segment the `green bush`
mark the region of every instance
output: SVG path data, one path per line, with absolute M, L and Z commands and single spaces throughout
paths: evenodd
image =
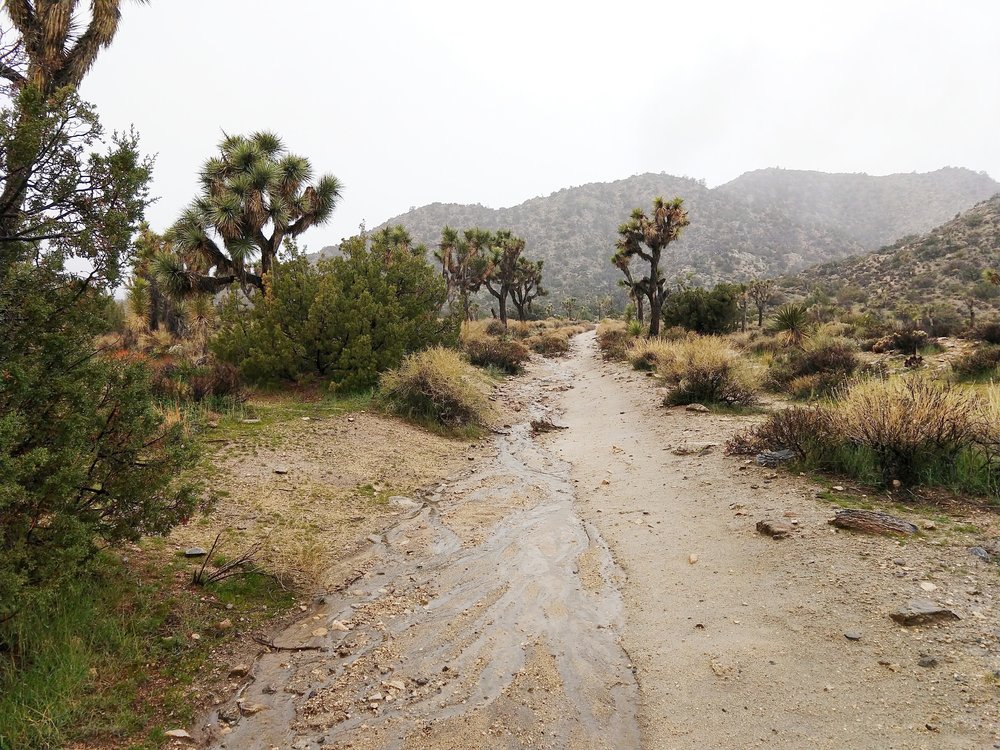
M 423 422 L 429 422 L 451 429 L 485 424 L 490 412 L 482 376 L 475 370 L 454 350 L 437 347 L 407 357 L 399 367 L 382 375 L 379 387 L 379 400 L 387 409 L 403 416 Z
M 721 334 L 734 330 L 740 316 L 738 304 L 739 294 L 737 287 L 729 284 L 719 284 L 711 290 L 694 288 L 676 292 L 668 296 L 663 308 L 662 317 L 666 326 L 676 326 L 703 334 Z
M 959 379 L 976 379 L 996 373 L 1000 363 L 1000 345 L 983 344 L 955 358 L 951 364 L 952 370 Z
M 973 333 L 973 338 L 986 343 L 996 345 L 1000 345 L 1000 322 L 990 321 L 978 325 Z
M 71 579 L 102 543 L 114 544 L 166 531 L 193 512 L 196 488 L 175 478 L 196 460 L 196 448 L 182 423 L 166 424 L 149 389 L 149 373 L 143 364 L 128 358 L 102 358 L 93 339 L 105 329 L 105 298 L 57 269 L 29 262 L 6 267 L 0 302 L 0 320 L 6 321 L 0 343 L 0 522 L 0 622 L 31 605 L 32 597 Z
M 818 337 L 808 341 L 802 349 L 788 349 L 775 356 L 769 368 L 768 375 L 771 385 L 779 390 L 786 389 L 795 397 L 804 398 L 827 394 L 842 384 L 858 369 L 860 362 L 853 345 L 845 339 L 836 338 L 828 339 Z
M 230 296 L 223 308 L 221 328 L 210 346 L 221 360 L 237 365 L 244 376 L 255 383 L 287 380 L 326 379 L 347 391 L 374 386 L 380 373 L 399 364 L 404 356 L 429 346 L 456 341 L 457 326 L 452 318 L 440 318 L 438 312 L 448 296 L 443 280 L 421 256 L 393 247 L 368 246 L 365 236 L 346 240 L 341 248 L 342 256 L 312 264 L 301 254 L 277 265 L 268 280 L 268 293 L 254 296 L 249 302 L 237 293 Z

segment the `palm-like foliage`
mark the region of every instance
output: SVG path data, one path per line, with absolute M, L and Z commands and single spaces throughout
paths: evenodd
M 499 230 L 493 238 L 488 272 L 484 280 L 487 289 L 499 302 L 499 317 L 502 324 L 506 327 L 507 323 L 507 302 L 518 276 L 519 265 L 526 242 L 521 238 L 515 236 L 508 230 Z
M 541 285 L 544 260 L 532 261 L 520 256 L 517 262 L 513 283 L 510 290 L 511 299 L 517 309 L 519 320 L 524 321 L 527 316 L 527 311 L 531 309 L 532 301 L 549 293 Z
M 237 281 L 264 289 L 265 279 L 284 240 L 296 238 L 312 226 L 326 223 L 340 198 L 341 184 L 333 175 L 324 175 L 311 185 L 313 171 L 308 159 L 288 153 L 280 139 L 272 133 L 262 132 L 247 136 L 227 136 L 220 145 L 220 154 L 206 162 L 201 173 L 202 191 L 167 234 L 176 254 L 158 261 L 158 271 L 164 285 L 176 294 L 216 290 Z
M 682 229 L 689 224 L 687 213 L 683 207 L 683 200 L 679 197 L 669 201 L 657 196 L 654 200 L 652 214 L 648 217 L 641 208 L 634 209 L 628 221 L 618 227 L 619 238 L 616 244 L 616 252 L 612 259 L 613 264 L 620 268 L 627 268 L 633 258 L 638 257 L 649 264 L 649 273 L 638 282 L 650 303 L 650 319 L 649 336 L 655 336 L 659 334 L 660 319 L 663 303 L 666 296 L 665 279 L 660 268 L 662 254 L 669 244 L 679 238 Z
M 93 65 L 100 51 L 111 44 L 117 31 L 120 18 L 121 0 L 89 0 L 89 13 L 82 13 L 82 0 L 4 0 L 4 8 L 20 35 L 27 64 L 27 70 L 9 68 L 0 69 L 0 75 L 18 85 L 31 84 L 47 97 L 58 89 L 68 86 L 77 87 Z M 81 19 L 88 19 L 88 23 L 81 23 Z
M 442 274 L 446 282 L 450 299 L 460 298 L 464 315 L 466 320 L 472 320 L 472 308 L 469 297 L 480 290 L 490 271 L 490 261 L 486 253 L 493 240 L 492 232 L 477 228 L 466 230 L 461 234 L 446 225 L 442 231 L 441 241 L 435 255 L 442 267 Z
M 812 328 L 807 308 L 801 304 L 788 303 L 778 308 L 772 317 L 768 329 L 781 336 L 790 344 L 800 346 L 810 336 Z

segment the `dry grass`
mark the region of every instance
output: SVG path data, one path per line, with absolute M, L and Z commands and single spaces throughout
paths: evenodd
M 656 372 L 668 383 L 675 387 L 667 398 L 668 403 L 683 404 L 695 402 L 724 404 L 731 406 L 749 406 L 756 403 L 760 382 L 760 375 L 751 364 L 728 345 L 723 338 L 712 336 L 693 336 L 681 341 L 671 342 L 656 350 L 657 361 Z
M 629 333 L 625 322 L 617 319 L 605 319 L 597 326 L 597 343 L 602 352 L 605 359 L 614 360 L 624 360 L 626 350 L 633 337 Z
M 440 346 L 407 357 L 399 367 L 381 375 L 379 391 L 382 402 L 393 411 L 403 416 L 423 422 L 428 422 L 452 429 L 485 424 L 491 412 L 483 376 L 476 371 L 455 351 Z

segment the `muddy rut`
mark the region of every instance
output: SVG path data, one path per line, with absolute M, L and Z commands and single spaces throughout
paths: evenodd
M 637 689 L 632 665 L 619 640 L 624 611 L 617 586 L 619 576 L 607 548 L 592 526 L 584 524 L 575 512 L 571 467 L 531 434 L 530 420 L 553 420 L 554 397 L 573 386 L 563 362 L 537 362 L 529 376 L 504 388 L 524 405 L 519 421 L 495 435 L 496 455 L 416 499 L 404 518 L 360 556 L 344 563 L 342 590 L 328 593 L 314 610 L 273 639 L 275 647 L 256 661 L 249 681 L 233 702 L 211 713 L 204 733 L 208 747 L 238 750 L 285 748 L 548 748 L 638 748 Z

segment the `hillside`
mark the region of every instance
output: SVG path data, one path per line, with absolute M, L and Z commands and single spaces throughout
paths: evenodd
M 782 286 L 791 293 L 804 294 L 818 287 L 840 298 L 862 300 L 867 308 L 895 310 L 910 306 L 945 306 L 967 315 L 969 297 L 980 311 L 998 308 L 999 288 L 982 280 L 982 270 L 1000 268 L 1000 195 L 995 195 L 923 235 L 906 237 L 873 253 L 818 266 L 781 280 Z
M 430 204 L 389 219 L 387 223 L 406 225 L 416 240 L 434 247 L 445 223 L 455 227 L 508 228 L 526 239 L 529 255 L 546 260 L 546 284 L 556 301 L 569 294 L 585 298 L 616 291 L 619 274 L 609 263 L 618 226 L 635 206 L 648 206 L 656 195 L 684 197 L 692 223 L 674 249 L 673 261 L 666 268 L 668 278 L 691 272 L 698 283 L 780 274 L 874 250 L 881 242 L 873 237 L 899 237 L 898 226 L 908 227 L 904 233 L 923 231 L 999 190 L 1000 185 L 979 173 L 962 169 L 947 169 L 927 174 L 878 177 L 771 170 L 754 171 L 712 190 L 699 181 L 662 174 L 644 174 L 609 183 L 595 183 L 566 189 L 507 208 L 493 209 L 478 205 Z
M 905 235 L 926 232 L 1000 190 L 1000 185 L 987 175 L 964 169 L 948 167 L 931 172 L 871 176 L 864 174 L 832 174 L 810 171 L 767 169 L 748 172 L 716 190 L 758 205 L 779 209 L 803 224 L 836 227 L 853 240 L 872 250 L 895 241 Z

